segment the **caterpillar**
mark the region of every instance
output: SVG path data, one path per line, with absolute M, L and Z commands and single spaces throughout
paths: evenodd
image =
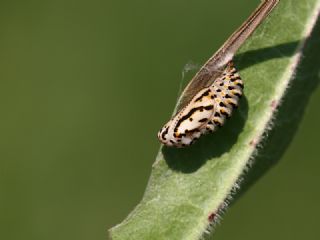
M 250 16 L 229 38 L 222 46 L 203 66 L 182 92 L 177 109 L 177 113 L 162 127 L 158 133 L 159 140 L 165 145 L 179 148 L 188 146 L 192 144 L 203 135 L 214 131 L 223 126 L 226 120 L 231 117 L 234 108 L 238 107 L 240 97 L 243 95 L 244 84 L 232 60 L 236 52 L 239 48 L 269 14 L 279 2 L 281 0 L 264 0 Z

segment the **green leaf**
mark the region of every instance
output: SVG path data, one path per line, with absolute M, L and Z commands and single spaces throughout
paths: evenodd
M 278 161 L 293 137 L 303 113 L 304 108 L 310 95 L 319 82 L 320 45 L 316 38 L 320 33 L 320 24 L 315 24 L 320 8 L 320 0 L 282 0 L 275 11 L 244 45 L 236 56 L 235 63 L 240 72 L 245 84 L 244 96 L 241 101 L 239 108 L 225 126 L 215 133 L 203 137 L 194 145 L 188 148 L 180 149 L 161 147 L 152 171 L 145 194 L 141 202 L 123 222 L 110 230 L 111 237 L 115 240 L 140 240 L 149 239 L 156 240 L 171 239 L 195 240 L 203 238 L 218 220 L 219 216 L 229 203 L 232 195 L 236 198 L 241 194 L 235 194 L 241 181 L 241 193 L 253 183 L 276 162 Z M 249 165 L 253 167 L 248 171 Z M 252 165 L 254 159 L 256 163 Z

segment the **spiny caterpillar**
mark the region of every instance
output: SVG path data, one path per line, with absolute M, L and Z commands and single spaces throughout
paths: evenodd
M 238 106 L 239 100 L 243 93 L 243 83 L 232 61 L 234 55 L 239 48 L 269 14 L 279 2 L 279 0 L 264 0 L 244 23 L 240 27 L 237 31 L 236 30 L 223 45 L 204 65 L 186 87 L 179 100 L 179 105 L 177 109 L 177 113 L 158 133 L 158 138 L 164 145 L 178 147 L 184 147 L 193 144 L 200 136 L 210 132 L 214 132 L 217 128 L 223 126 L 227 118 L 231 117 L 233 109 Z

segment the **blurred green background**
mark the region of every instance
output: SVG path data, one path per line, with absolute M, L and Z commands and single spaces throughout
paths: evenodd
M 231 0 L 170 0 L 152 1 L 148 0 L 126 1 L 107 0 L 77 1 L 68 0 L 46 1 L 13 1 L 3 0 L 0 4 L 0 104 L 1 108 L 0 167 L 0 239 L 12 240 L 89 239 L 107 239 L 107 229 L 124 219 L 142 197 L 159 144 L 156 135 L 157 131 L 170 115 L 174 107 L 181 82 L 181 73 L 184 65 L 191 61 L 201 64 L 219 47 L 228 36 L 250 13 L 260 1 L 256 0 L 235 1 Z M 230 208 L 216 234 L 216 239 L 318 239 L 317 227 L 319 222 L 320 208 L 319 174 L 320 160 L 317 155 L 320 115 L 319 108 L 320 92 L 318 88 L 311 98 L 302 122 L 292 143 L 279 163 L 261 179 L 235 204 Z

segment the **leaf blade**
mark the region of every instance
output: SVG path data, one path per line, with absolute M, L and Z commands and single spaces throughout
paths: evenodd
M 320 5 L 319 1 L 306 1 L 289 0 L 280 2 L 280 12 L 291 10 L 290 16 L 275 15 L 263 25 L 241 49 L 236 58 L 236 63 L 245 82 L 245 97 L 240 104 L 240 108 L 226 126 L 213 135 L 207 136 L 189 149 L 174 149 L 162 148 L 154 165 L 147 189 L 142 201 L 124 222 L 111 230 L 112 239 L 199 239 L 207 230 L 211 213 L 216 213 L 226 205 L 225 201 L 235 187 L 239 177 L 247 167 L 262 135 L 268 128 L 268 124 L 275 114 L 274 107 L 279 104 L 286 90 L 301 56 L 304 38 L 308 36 L 314 24 Z M 284 34 L 276 34 L 279 28 L 296 23 L 304 23 L 293 29 L 284 29 Z M 292 18 L 295 14 L 300 18 Z

